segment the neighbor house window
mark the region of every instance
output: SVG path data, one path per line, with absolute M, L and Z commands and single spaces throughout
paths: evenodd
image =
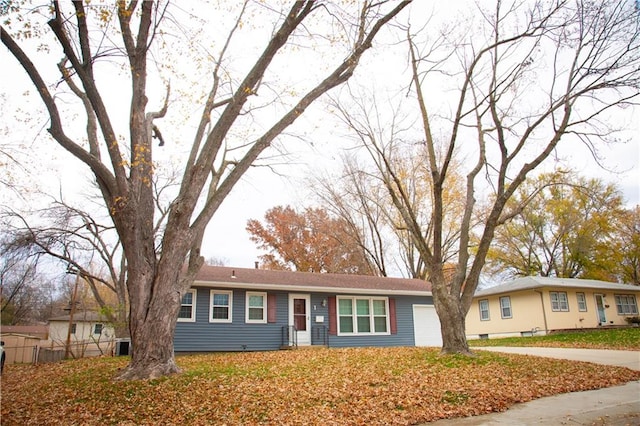
M 512 318 L 512 313 L 510 297 L 508 296 L 504 296 L 506 297 L 500 297 L 501 316 L 503 319 Z
M 103 324 L 98 323 L 100 324 L 95 324 L 94 327 L 93 334 L 98 335 L 102 334 L 103 328 Z
M 223 322 L 228 323 L 232 322 L 232 301 L 233 291 L 211 290 L 210 293 L 210 309 L 209 322 Z
M 480 318 L 481 321 L 486 321 L 490 320 L 489 309 L 489 301 L 486 299 L 482 299 L 484 300 L 479 300 L 479 304 Z
M 551 305 L 552 311 L 569 311 L 568 300 L 566 292 L 550 292 Z
M 615 295 L 615 301 L 618 315 L 638 315 L 638 310 L 635 296 L 630 294 L 628 295 Z
M 586 300 L 585 293 L 579 292 L 577 293 L 576 294 L 577 298 L 578 306 L 579 311 L 587 311 L 587 305 Z
M 178 322 L 195 322 L 195 316 L 196 290 L 192 289 L 187 291 L 182 297 L 181 306 L 178 316 Z
M 346 297 L 337 297 L 338 308 L 339 334 L 389 334 L 388 298 Z
M 246 292 L 246 323 L 267 323 L 267 293 L 261 292 Z
M 74 322 L 71 326 L 71 334 L 76 334 L 76 328 L 77 328 L 75 323 Z

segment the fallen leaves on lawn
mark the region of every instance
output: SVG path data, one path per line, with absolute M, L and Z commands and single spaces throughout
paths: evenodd
M 513 404 L 559 393 L 600 388 L 640 379 L 640 372 L 622 368 L 525 356 L 480 352 L 476 357 L 440 356 L 437 349 L 415 348 L 349 348 L 179 356 L 177 360 L 185 373 L 172 377 L 148 381 L 112 382 L 117 369 L 124 368 L 128 360 L 124 358 L 96 358 L 33 366 L 23 365 L 7 366 L 2 377 L 1 412 L 3 425 L 44 425 L 61 424 L 104 425 L 206 424 L 227 425 L 289 424 L 328 425 L 409 425 L 445 418 L 467 416 L 505 410 Z

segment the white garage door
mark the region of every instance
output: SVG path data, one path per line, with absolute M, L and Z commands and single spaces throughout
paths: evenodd
M 436 312 L 434 306 L 430 305 L 413 305 L 413 316 L 414 324 L 415 346 L 442 346 L 442 339 L 441 335 L 440 322 Z

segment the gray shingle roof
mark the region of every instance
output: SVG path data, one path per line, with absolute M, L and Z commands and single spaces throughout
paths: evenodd
M 475 297 L 485 296 L 503 293 L 546 287 L 554 287 L 584 289 L 595 289 L 625 291 L 640 291 L 640 287 L 627 284 L 622 284 L 590 279 L 558 278 L 531 276 L 527 277 L 518 278 L 500 285 L 477 291 Z
M 73 318 L 74 322 L 102 322 L 107 321 L 105 317 L 97 312 L 93 311 L 75 311 Z M 55 317 L 49 319 L 49 322 L 54 321 L 63 321 L 68 322 L 70 318 L 69 314 Z
M 336 274 L 301 272 L 265 270 L 261 269 L 239 268 L 212 266 L 204 265 L 197 275 L 193 287 L 207 287 L 216 286 L 238 288 L 273 290 L 310 291 L 352 293 L 412 295 L 431 295 L 431 288 L 430 283 L 417 279 L 412 279 L 381 277 L 350 274 Z

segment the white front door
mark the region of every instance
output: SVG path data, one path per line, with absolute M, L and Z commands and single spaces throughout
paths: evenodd
M 606 325 L 607 320 L 606 317 L 605 308 L 604 295 L 602 294 L 595 294 L 595 297 L 598 317 L 599 325 Z
M 306 294 L 289 294 L 289 325 L 295 327 L 297 338 L 297 344 L 300 346 L 307 346 L 311 344 L 310 299 L 310 295 Z

